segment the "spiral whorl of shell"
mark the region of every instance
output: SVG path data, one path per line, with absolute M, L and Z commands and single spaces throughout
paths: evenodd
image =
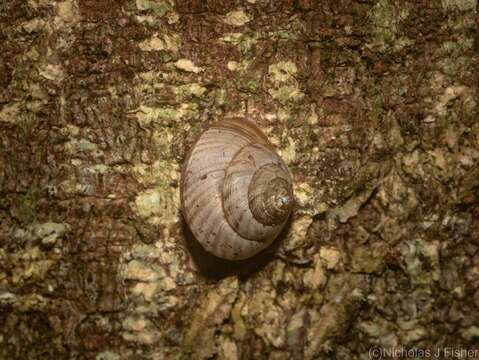
M 233 260 L 245 259 L 254 255 L 269 245 L 280 232 L 290 214 L 293 202 L 292 183 L 290 174 L 286 166 L 262 132 L 254 124 L 242 119 L 224 120 L 214 125 L 204 132 L 193 146 L 184 164 L 181 183 L 181 198 L 183 215 L 194 236 L 207 251 L 221 258 Z

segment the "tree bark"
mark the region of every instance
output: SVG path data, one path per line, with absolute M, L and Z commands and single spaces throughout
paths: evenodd
M 467 358 L 479 358 L 479 223 L 478 20 L 475 0 L 408 1 L 220 0 L 64 0 L 1 0 L 0 6 L 0 359 L 361 359 L 385 357 L 393 351 L 412 351 L 420 359 L 438 352 L 447 359 L 453 350 L 468 351 Z M 209 125 L 224 118 L 240 116 L 257 123 L 275 145 L 293 173 L 296 208 L 288 226 L 272 247 L 252 259 L 238 262 L 221 261 L 205 253 L 184 225 L 179 209 L 179 180 L 182 161 L 196 138 Z

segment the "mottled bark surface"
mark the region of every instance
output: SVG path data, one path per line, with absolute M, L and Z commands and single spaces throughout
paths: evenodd
M 289 359 L 367 359 L 369 348 L 474 348 L 479 339 L 479 222 L 478 21 L 475 0 L 372 1 L 256 0 L 65 0 L 2 0 L 0 4 L 0 359 Z M 189 147 L 204 128 L 223 117 L 246 116 L 262 128 L 281 153 L 294 175 L 297 208 L 288 228 L 273 248 L 253 260 L 232 264 L 206 256 L 183 227 L 178 207 L 179 168 Z

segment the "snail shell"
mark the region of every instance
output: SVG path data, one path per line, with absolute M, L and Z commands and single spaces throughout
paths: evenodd
M 292 178 L 286 166 L 266 137 L 253 123 L 240 119 L 232 119 L 219 122 L 203 132 L 190 151 L 183 166 L 180 191 L 183 215 L 191 231 L 204 249 L 218 257 L 230 260 L 238 260 L 251 257 L 270 245 L 280 232 L 290 215 L 293 205 Z

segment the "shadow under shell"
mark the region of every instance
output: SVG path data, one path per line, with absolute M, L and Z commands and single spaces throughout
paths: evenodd
M 188 226 L 182 214 L 181 215 L 181 227 L 186 248 L 192 257 L 196 267 L 201 275 L 208 279 L 219 280 L 236 274 L 240 280 L 245 280 L 252 275 L 267 265 L 275 256 L 275 252 L 289 231 L 291 224 L 291 215 L 288 219 L 282 230 L 275 240 L 267 248 L 250 258 L 242 260 L 228 260 L 217 257 L 205 250 L 194 236 Z

